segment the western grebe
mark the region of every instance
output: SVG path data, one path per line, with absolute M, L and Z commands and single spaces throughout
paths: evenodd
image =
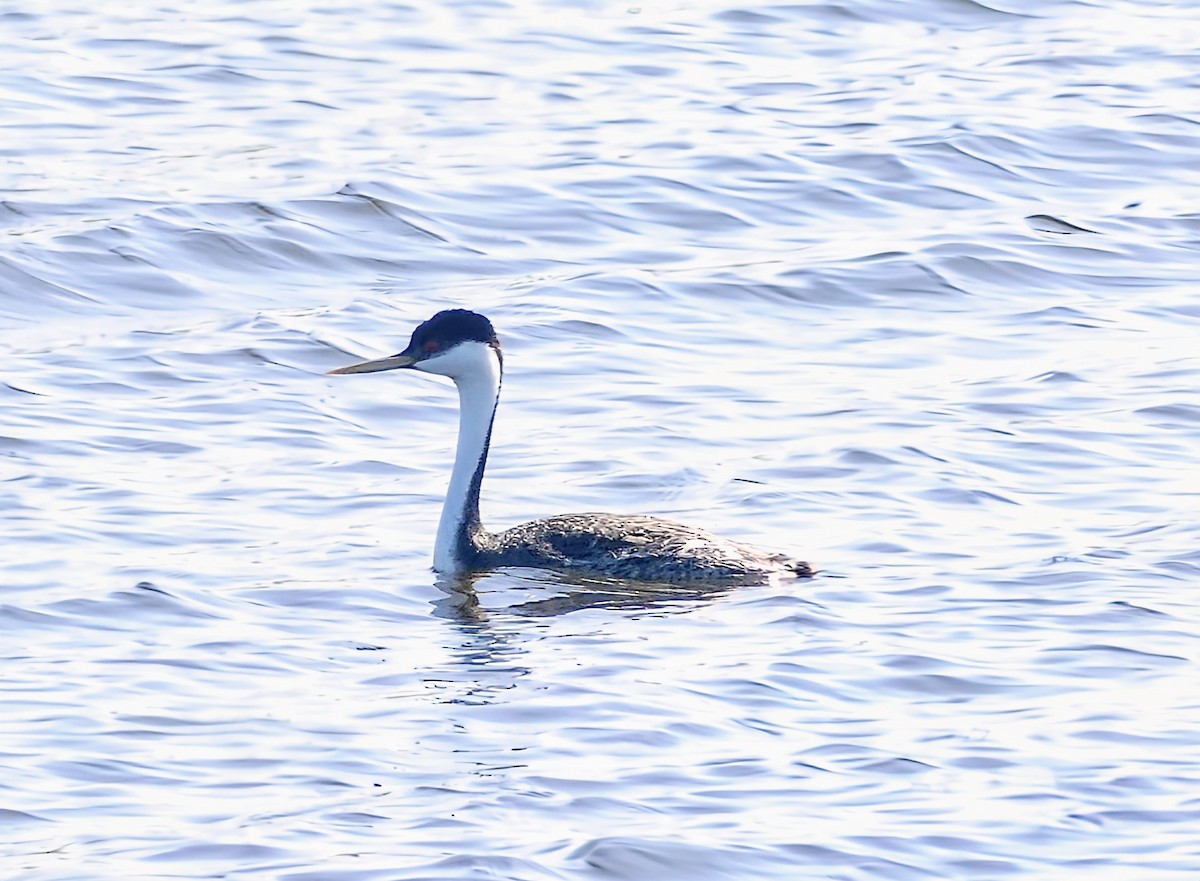
M 479 512 L 479 496 L 502 379 L 502 357 L 499 341 L 489 319 L 473 311 L 457 309 L 441 311 L 415 329 L 406 350 L 394 355 L 333 370 L 329 374 L 351 374 L 410 368 L 451 378 L 459 391 L 460 417 L 456 455 L 435 541 L 434 570 L 450 574 L 509 566 L 565 570 L 585 570 L 621 578 L 651 582 L 761 582 L 773 575 L 804 577 L 813 575 L 809 565 L 781 554 L 769 553 L 658 517 L 596 513 L 558 515 L 526 523 L 494 535 L 483 528 Z

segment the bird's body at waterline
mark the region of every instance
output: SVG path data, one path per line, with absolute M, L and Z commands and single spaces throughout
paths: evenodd
M 502 378 L 502 354 L 491 322 L 478 313 L 457 309 L 440 312 L 415 329 L 407 349 L 396 355 L 329 371 L 333 374 L 363 373 L 405 368 L 446 376 L 454 381 L 460 396 L 460 420 L 455 461 L 435 542 L 434 569 L 447 574 L 511 566 L 584 571 L 647 582 L 740 583 L 765 581 L 773 576 L 807 577 L 813 573 L 809 565 L 781 554 L 773 554 L 662 518 L 649 516 L 594 513 L 559 515 L 525 523 L 497 534 L 483 528 L 479 514 L 479 495 Z

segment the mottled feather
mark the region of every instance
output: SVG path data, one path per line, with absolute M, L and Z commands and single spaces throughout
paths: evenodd
M 522 524 L 498 534 L 481 533 L 476 536 L 475 564 L 480 568 L 514 566 L 591 571 L 600 574 L 643 581 L 736 583 L 761 582 L 773 575 L 805 577 L 813 574 L 808 564 L 783 555 L 766 553 L 750 546 L 663 518 L 644 515 L 616 515 L 601 512 L 559 515 Z

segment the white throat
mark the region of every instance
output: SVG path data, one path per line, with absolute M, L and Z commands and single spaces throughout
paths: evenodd
M 466 569 L 470 561 L 466 558 L 481 527 L 478 508 L 479 490 L 501 383 L 501 364 L 497 352 L 486 343 L 464 342 L 444 354 L 420 363 L 416 369 L 451 377 L 459 392 L 460 414 L 455 460 L 444 503 L 434 548 L 433 568 L 440 573 L 453 573 Z

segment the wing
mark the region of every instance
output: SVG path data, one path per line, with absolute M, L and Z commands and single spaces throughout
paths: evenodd
M 812 574 L 805 565 L 666 519 L 643 515 L 619 515 L 600 513 L 559 515 L 522 524 L 493 537 L 480 562 L 487 566 L 525 566 L 556 569 L 585 569 L 634 580 L 679 582 L 710 581 L 714 582 L 759 581 L 774 573 Z

